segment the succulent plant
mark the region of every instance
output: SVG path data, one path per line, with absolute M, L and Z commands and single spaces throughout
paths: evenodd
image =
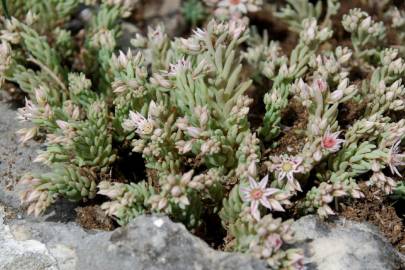
M 18 131 L 21 143 L 37 137 L 43 138 L 45 147 L 34 161 L 49 165 L 51 172 L 41 175 L 27 174 L 20 181 L 28 187 L 21 197 L 31 213 L 40 214 L 59 197 L 75 201 L 91 200 L 98 194 L 105 200 L 101 208 L 122 226 L 143 213 L 164 213 L 195 231 L 205 226 L 207 214 L 217 217 L 227 232 L 226 250 L 246 252 L 266 261 L 272 269 L 303 269 L 303 252 L 290 247 L 294 240 L 291 221 L 282 221 L 279 212 L 315 213 L 324 218 L 335 213 L 333 202 L 348 197 L 356 199 L 364 197 L 359 185 L 362 181 L 376 187 L 384 195 L 395 194 L 403 197 L 403 183 L 398 180 L 405 164 L 405 155 L 401 150 L 401 143 L 405 136 L 405 88 L 402 80 L 405 76 L 404 47 L 393 47 L 384 40 L 388 26 L 374 20 L 364 11 L 355 8 L 342 17 L 342 25 L 351 37 L 351 44 L 336 47 L 330 40 L 334 33 L 330 18 L 338 13 L 339 2 L 331 0 L 324 6 L 306 1 L 290 1 L 275 14 L 299 35 L 292 52 L 285 54 L 281 45 L 267 33 L 260 34 L 249 27 L 248 14 L 259 10 L 263 3 L 255 0 L 227 1 L 204 0 L 207 10 L 213 9 L 214 19 L 205 21 L 204 27 L 195 29 L 189 37 L 168 38 L 163 25 L 149 28 L 146 35 L 136 34 L 131 41 L 133 47 L 125 52 L 119 50 L 118 40 L 121 28 L 121 18 L 127 17 L 134 7 L 131 1 L 105 1 L 94 8 L 91 20 L 84 25 L 80 34 L 71 34 L 66 25 L 80 1 L 65 2 L 50 1 L 48 5 L 39 5 L 33 0 L 19 6 L 13 2 L 9 7 L 11 18 L 3 18 L 0 39 L 0 85 L 4 88 L 6 83 L 16 84 L 27 96 L 25 107 L 19 109 L 18 119 L 33 124 Z M 143 160 L 146 173 L 142 169 L 126 168 L 144 180 L 115 172 L 128 156 L 136 156 Z M 264 114 L 257 124 L 252 124 L 253 92 L 264 106 Z M 403 41 L 405 30 L 400 10 L 392 10 L 393 28 Z M 361 108 L 355 118 L 344 121 L 344 107 L 351 104 Z M 294 121 L 300 125 L 288 124 L 288 108 L 299 107 L 302 113 Z M 290 135 L 298 138 L 294 145 L 285 145 L 282 140 Z M 53 14 L 60 14 L 55 30 L 56 20 L 42 10 L 54 10 Z M 356 79 L 359 69 L 364 76 Z

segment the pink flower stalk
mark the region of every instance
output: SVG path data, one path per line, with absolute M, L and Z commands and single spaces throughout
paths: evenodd
M 394 144 L 392 145 L 388 153 L 388 164 L 390 168 L 392 174 L 396 174 L 399 176 L 401 176 L 400 172 L 399 172 L 397 167 L 400 166 L 404 166 L 405 164 L 405 154 L 399 154 L 399 145 L 401 142 L 401 140 L 399 140 Z
M 260 220 L 260 213 L 258 208 L 260 204 L 267 208 L 271 210 L 274 208 L 269 202 L 268 197 L 269 196 L 280 191 L 279 189 L 273 188 L 266 188 L 268 181 L 268 175 L 267 175 L 258 183 L 251 177 L 249 175 L 249 187 L 241 187 L 240 189 L 242 196 L 243 201 L 250 203 L 250 211 L 252 215 L 256 220 Z
M 301 173 L 305 170 L 302 165 L 303 159 L 300 157 L 280 156 L 275 157 L 271 157 L 272 161 L 271 170 L 274 170 L 278 181 L 282 181 L 283 179 L 287 178 L 287 185 L 291 190 L 295 190 L 302 191 L 301 187 L 298 181 L 294 178 L 294 174 Z
M 328 151 L 333 153 L 338 151 L 340 149 L 341 145 L 345 140 L 343 139 L 339 139 L 338 137 L 341 132 L 340 131 L 332 133 L 330 132 L 329 128 L 328 128 L 323 137 L 321 143 L 321 147 L 324 149 L 328 150 Z

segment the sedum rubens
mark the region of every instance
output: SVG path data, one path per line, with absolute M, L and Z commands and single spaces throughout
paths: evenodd
M 46 31 L 42 24 L 46 16 L 10 7 L 16 18 L 4 20 L 0 36 L 0 83 L 16 83 L 27 95 L 24 107 L 19 109 L 17 119 L 33 124 L 18 132 L 21 143 L 41 137 L 45 146 L 34 160 L 50 167 L 49 174 L 26 174 L 20 182 L 27 186 L 21 197 L 30 214 L 40 215 L 60 197 L 75 201 L 92 200 L 98 193 L 105 201 L 100 207 L 123 226 L 140 214 L 164 213 L 195 231 L 206 229 L 207 217 L 219 218 L 227 233 L 226 250 L 245 252 L 265 261 L 274 269 L 303 269 L 303 256 L 300 250 L 289 248 L 294 239 L 290 221 L 282 221 L 279 212 L 289 214 L 294 210 L 302 214 L 315 212 L 325 218 L 337 211 L 333 203 L 346 197 L 359 198 L 363 196 L 359 183 L 363 181 L 378 188 L 384 194 L 404 194 L 403 184 L 399 180 L 405 164 L 402 142 L 405 135 L 405 122 L 400 116 L 404 111 L 405 92 L 403 82 L 405 67 L 402 47 L 393 48 L 382 42 L 387 26 L 372 20 L 368 14 L 359 10 L 352 10 L 342 18 L 343 28 L 351 34 L 352 44 L 334 47 L 330 39 L 333 33 L 330 17 L 337 14 L 338 1 L 329 0 L 327 6 L 313 5 L 306 0 L 290 1 L 277 14 L 297 34 L 297 43 L 289 55 L 283 52 L 283 47 L 266 32 L 262 35 L 249 28 L 248 20 L 244 18 L 261 7 L 262 1 L 205 1 L 224 21 L 207 21 L 204 28 L 193 29 L 191 36 L 171 39 L 162 26 L 149 27 L 146 37 L 136 33 L 130 44 L 137 48 L 123 52 L 117 49 L 120 30 L 119 18 L 126 17 L 134 6 L 128 1 L 105 1 L 83 29 L 84 39 L 81 48 L 74 47 L 73 34 L 62 28 L 76 2 L 72 0 L 72 6 L 54 6 L 55 10 L 64 10 L 58 31 L 52 31 L 52 44 L 44 35 Z M 140 171 L 131 171 L 135 177 L 120 172 L 120 165 L 130 156 L 143 159 L 146 169 L 146 179 L 139 179 Z M 299 106 L 303 112 L 299 128 L 289 124 L 286 111 L 293 106 Z M 299 139 L 295 150 L 283 149 L 282 141 L 293 130 Z M 362 108 L 354 119 L 345 120 L 344 111 L 350 103 Z M 264 116 L 253 123 L 257 99 L 264 104 Z M 401 13 L 394 10 L 392 14 L 396 31 L 402 31 Z M 366 76 L 356 78 L 359 68 Z

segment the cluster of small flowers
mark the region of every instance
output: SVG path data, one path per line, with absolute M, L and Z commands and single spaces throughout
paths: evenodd
M 383 40 L 385 36 L 385 28 L 383 22 L 374 22 L 370 16 L 365 12 L 360 9 L 356 8 L 350 10 L 349 13 L 343 16 L 342 24 L 345 30 L 352 33 L 352 40 L 356 50 L 360 48 L 356 46 L 363 46 L 370 43 Z
M 190 188 L 195 189 L 199 191 L 208 191 L 217 181 L 221 182 L 225 181 L 225 180 L 219 169 L 215 168 L 211 168 L 205 173 L 194 176 L 188 185 Z
M 300 41 L 301 41 L 305 44 L 309 45 L 314 44 L 318 44 L 328 39 L 332 36 L 333 32 L 332 30 L 326 27 L 321 29 L 320 28 L 316 19 L 314 18 L 307 18 L 309 19 L 305 19 L 302 23 L 303 29 L 300 33 Z
M 1 31 L 0 32 L 0 38 L 2 41 L 6 41 L 12 44 L 16 45 L 20 43 L 21 39 L 20 33 L 19 30 L 19 26 L 20 24 L 18 20 L 14 18 L 13 18 L 9 20 L 4 20 L 4 24 Z
M 121 13 L 121 17 L 125 18 L 129 17 L 132 13 L 132 12 L 135 7 L 139 2 L 139 0 L 106 0 L 105 3 L 112 6 L 116 6 L 119 7 Z
M 106 48 L 110 50 L 114 49 L 116 45 L 116 41 L 114 35 L 114 33 L 110 30 L 105 29 L 101 29 L 96 33 L 93 36 L 90 42 L 90 46 L 94 49 L 97 50 L 97 49 Z
M 236 172 L 240 179 L 247 179 L 248 176 L 255 178 L 257 175 L 257 167 L 260 160 L 260 155 L 259 157 L 260 149 L 260 141 L 257 137 L 255 133 L 249 133 L 244 139 L 240 147 L 239 147 L 237 155 L 239 156 L 239 161 L 237 169 L 236 167 Z
M 397 76 L 404 73 L 405 71 L 405 63 L 403 58 L 399 56 L 399 50 L 395 48 L 389 48 L 382 50 L 382 51 L 380 55 L 382 65 L 388 67 L 388 72 L 393 75 Z
M 336 48 L 334 53 L 327 53 L 324 55 L 313 56 L 309 64 L 313 68 L 315 69 L 314 73 L 316 77 L 326 78 L 326 81 L 330 81 L 334 83 L 338 83 L 347 78 L 349 74 L 349 70 L 347 67 L 352 56 L 352 51 L 347 47 L 340 47 L 340 46 Z
M 396 111 L 401 111 L 404 107 L 404 102 L 402 98 L 405 93 L 405 89 L 400 79 L 395 81 L 388 87 L 384 79 L 380 81 L 376 81 L 370 88 L 364 95 L 367 101 L 366 112 L 364 113 L 368 116 L 372 117 L 376 117 L 372 115 L 378 115 L 383 113 L 389 110 Z
M 252 66 L 257 68 L 257 71 L 261 73 L 268 78 L 274 78 L 278 73 L 278 71 L 282 65 L 286 65 L 287 61 L 287 57 L 281 53 L 281 48 L 279 43 L 275 41 L 270 41 L 269 45 L 267 39 L 267 33 L 265 37 L 261 40 L 260 36 L 251 39 L 254 41 L 252 45 L 248 47 L 246 52 L 243 52 L 243 56 L 248 62 Z
M 54 200 L 51 195 L 47 190 L 32 189 L 28 189 L 21 193 L 20 198 L 22 204 L 29 204 L 27 211 L 28 214 L 33 214 L 37 216 L 50 206 Z M 20 180 L 20 184 L 24 185 L 37 186 L 42 184 L 42 180 L 34 177 L 30 175 L 26 175 Z
M 267 215 L 255 225 L 254 229 L 257 233 L 254 237 L 249 246 L 249 252 L 256 257 L 267 261 L 270 267 L 274 269 L 290 269 L 299 270 L 304 269 L 304 257 L 301 250 L 293 249 L 281 250 L 281 247 L 285 244 L 292 244 L 294 241 L 293 229 L 291 228 L 292 220 L 282 222 L 281 218 L 274 219 L 271 215 Z
M 214 15 L 219 18 L 240 18 L 245 15 L 249 12 L 258 12 L 263 4 L 263 0 L 204 0 L 205 4 L 211 7 L 215 7 Z
M 1 58 L 0 67 L 0 87 L 2 86 L 5 80 L 5 74 L 10 65 L 12 60 L 11 55 L 11 48 L 8 42 L 4 41 L 3 40 L 0 44 L 0 60 Z
M 114 216 L 117 220 L 122 225 L 127 223 L 136 216 L 145 212 L 146 211 L 146 207 L 149 203 L 148 201 L 150 197 L 153 193 L 152 190 L 147 188 L 144 182 L 134 184 L 112 183 L 108 181 L 103 181 L 98 184 L 98 194 L 106 196 L 111 200 L 106 202 L 101 205 L 101 209 L 103 209 L 107 215 Z
M 167 56 L 167 51 L 169 47 L 170 40 L 168 36 L 165 31 L 165 28 L 163 24 L 159 24 L 155 27 L 148 27 L 147 33 L 147 37 L 137 33 L 134 38 L 130 41 L 133 46 L 142 50 L 144 56 L 147 64 L 151 64 L 152 68 L 155 73 L 162 70 L 166 70 L 168 66 L 166 62 Z M 162 85 L 164 87 L 169 82 L 163 79 L 156 78 L 159 83 L 158 85 Z
M 300 208 L 305 212 L 308 213 L 316 211 L 320 217 L 324 218 L 330 215 L 334 215 L 335 214 L 331 207 L 327 205 L 337 198 L 350 195 L 351 197 L 356 199 L 364 197 L 364 196 L 357 184 L 352 179 L 348 179 L 346 174 L 344 173 L 340 175 L 334 173 L 330 178 L 330 182 L 321 182 L 318 187 L 313 187 L 306 195 L 305 201 L 301 202 Z
M 36 101 L 36 103 L 28 99 L 26 99 L 25 107 L 18 109 L 17 118 L 20 122 L 30 122 L 37 121 L 52 122 L 54 114 L 52 107 L 48 102 L 47 99 L 50 95 L 47 88 L 42 85 L 34 90 L 34 94 Z M 36 136 L 38 128 L 36 126 L 31 128 L 24 128 L 20 129 L 17 133 L 20 137 L 19 142 L 24 143 Z M 70 103 L 66 103 L 65 110 L 73 117 L 77 119 L 80 117 L 80 113 L 79 109 Z M 61 129 L 65 129 L 66 126 L 63 121 L 55 121 L 55 125 L 59 126 Z M 65 133 L 71 135 L 70 138 L 74 135 L 70 132 Z M 53 138 L 52 136 L 49 138 Z
M 168 203 L 172 203 L 183 209 L 190 205 L 190 201 L 188 197 L 188 192 L 191 190 L 190 185 L 194 171 L 192 170 L 180 176 L 171 174 L 166 177 L 162 183 L 161 189 L 161 193 L 153 196 L 149 199 L 153 209 L 159 210 L 163 210 L 170 205 Z

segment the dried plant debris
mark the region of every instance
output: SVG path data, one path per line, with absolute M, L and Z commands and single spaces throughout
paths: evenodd
M 0 38 L 0 83 L 17 85 L 26 95 L 25 107 L 19 109 L 17 118 L 32 125 L 17 132 L 22 143 L 40 136 L 46 145 L 34 161 L 48 165 L 52 171 L 45 174 L 27 174 L 19 181 L 27 187 L 21 196 L 22 203 L 28 205 L 28 212 L 39 216 L 60 196 L 75 201 L 89 201 L 101 196 L 101 209 L 121 226 L 143 213 L 164 213 L 196 233 L 211 226 L 207 217 L 216 217 L 226 231 L 224 249 L 248 253 L 265 260 L 273 269 L 303 269 L 303 252 L 289 247 L 295 237 L 290 228 L 291 220 L 283 221 L 280 213 L 294 205 L 300 215 L 314 212 L 324 218 L 335 213 L 334 202 L 342 198 L 363 199 L 364 193 L 359 186 L 359 178 L 364 179 L 383 198 L 395 192 L 401 181 L 405 158 L 401 144 L 405 134 L 405 119 L 401 118 L 405 109 L 405 46 L 388 43 L 387 32 L 395 31 L 398 44 L 402 44 L 405 36 L 405 13 L 393 6 L 384 19 L 371 16 L 365 11 L 355 7 L 339 18 L 340 1 L 332 0 L 315 4 L 307 0 L 286 1 L 282 7 L 273 7 L 274 15 L 297 35 L 297 41 L 286 55 L 281 44 L 268 33 L 255 30 L 249 19 L 250 15 L 264 8 L 264 2 L 256 0 L 219 0 L 189 1 L 183 12 L 191 12 L 193 4 L 209 16 L 186 14 L 193 25 L 202 25 L 186 37 L 168 38 L 163 25 L 150 26 L 147 32 L 134 35 L 131 41 L 133 48 L 125 52 L 118 50 L 122 19 L 127 18 L 138 3 L 131 1 L 50 1 L 47 5 L 34 1 L 9 1 L 10 20 L 3 17 Z M 67 26 L 79 7 L 84 5 L 92 8 L 92 16 L 78 32 L 71 31 Z M 257 124 L 251 125 L 249 116 L 253 98 L 265 109 Z M 337 41 L 333 37 L 337 19 L 349 40 Z M 131 151 L 140 157 L 133 166 L 126 161 Z M 88 225 L 110 229 L 111 222 Z M 80 215 L 94 215 L 89 209 L 83 208 Z M 125 173 L 118 172 L 126 164 Z

